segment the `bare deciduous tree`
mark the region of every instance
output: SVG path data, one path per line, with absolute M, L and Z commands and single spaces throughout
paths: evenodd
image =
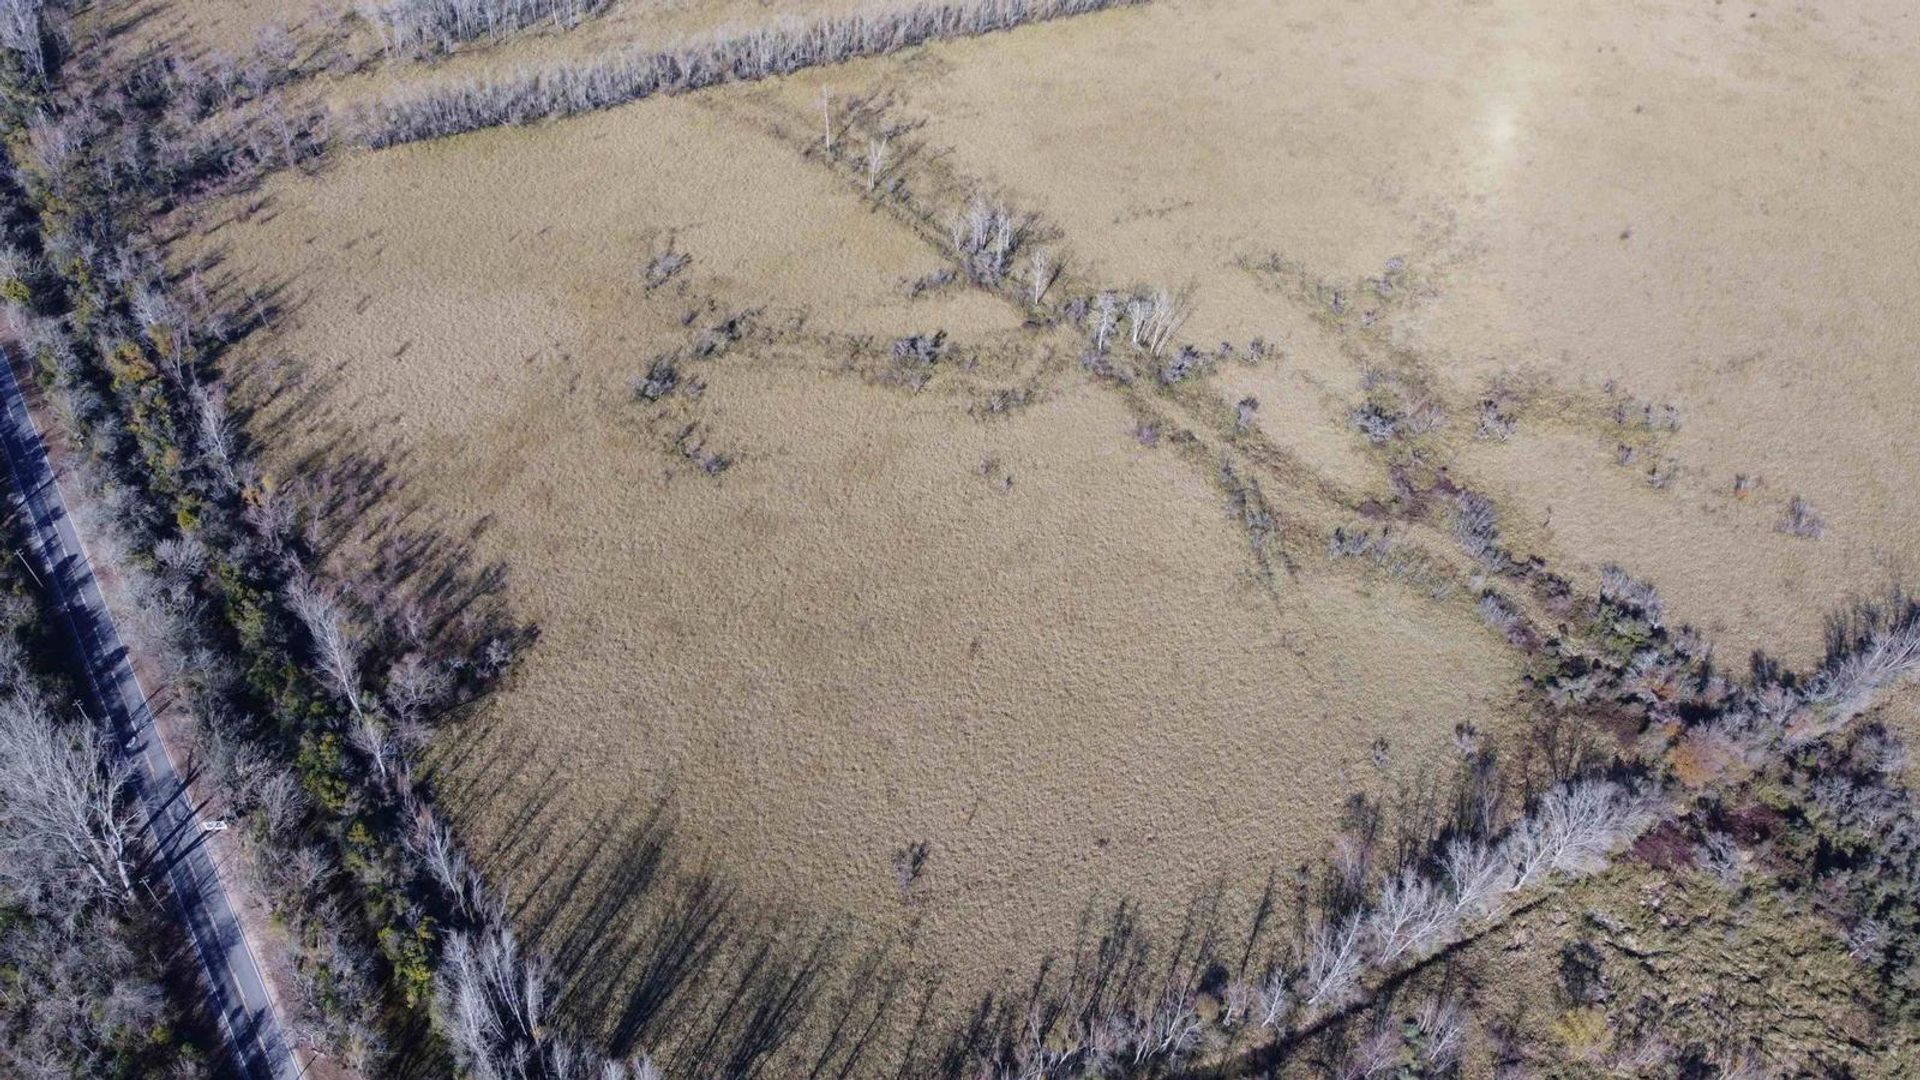
M 373 712 L 357 712 L 348 731 L 349 742 L 374 766 L 376 775 L 383 786 L 389 783 L 392 767 L 398 754 L 398 748 L 392 730 L 382 717 Z
M 1450 842 L 1443 857 L 1444 873 L 1450 887 L 1455 917 L 1462 920 L 1478 918 L 1490 913 L 1505 885 L 1506 863 L 1497 851 L 1482 841 L 1471 838 L 1459 838 Z
M 132 769 L 111 752 L 104 727 L 86 718 L 71 724 L 60 723 L 35 694 L 15 686 L 0 703 L 0 832 L 0 874 L 15 895 L 75 918 L 92 898 L 124 903 L 133 900 L 139 844 L 138 818 L 127 799 Z
M 342 602 L 334 592 L 301 573 L 288 586 L 289 603 L 309 634 L 321 669 L 334 690 L 345 700 L 356 718 L 362 714 L 360 661 L 365 644 L 352 625 Z
M 967 278 L 975 284 L 989 289 L 999 287 L 1013 268 L 1013 259 L 1028 231 L 1028 222 L 1017 219 L 1011 208 L 977 194 L 963 213 L 957 214 L 949 222 L 949 233 L 954 254 Z
M 880 176 L 886 170 L 889 142 L 886 137 L 880 136 L 870 139 L 867 158 L 867 188 L 870 193 L 877 191 Z
M 1029 255 L 1029 301 L 1036 306 L 1041 304 L 1058 270 L 1047 251 L 1036 248 Z
M 191 394 L 202 452 L 207 463 L 229 488 L 236 488 L 238 484 L 234 438 L 227 416 L 225 393 L 218 384 L 193 386 Z
M 570 26 L 606 7 L 607 0 L 388 0 L 360 4 L 360 15 L 376 29 L 382 48 L 389 52 L 450 50 L 459 43 L 484 38 L 494 38 L 544 22 L 559 26 Z
M 1807 687 L 1806 699 L 1820 714 L 1816 722 L 1804 725 L 1794 733 L 1800 743 L 1840 728 L 1867 710 L 1881 690 L 1920 672 L 1920 604 L 1896 596 L 1888 606 L 1863 611 L 1849 639 L 1835 640 L 1828 662 Z
M 1348 1001 L 1359 988 L 1360 978 L 1364 970 L 1362 916 L 1356 913 L 1330 925 L 1324 921 L 1316 924 L 1307 938 L 1304 1007 L 1311 1012 L 1338 1007 Z
M 1132 345 L 1155 357 L 1161 356 L 1191 312 L 1191 301 L 1185 293 L 1176 293 L 1161 287 L 1151 294 L 1134 298 L 1128 305 L 1127 311 L 1130 323 Z
M 44 80 L 46 76 L 46 61 L 43 36 L 43 16 L 44 0 L 0 0 L 0 45 L 17 55 L 24 69 L 38 79 Z
M 1541 884 L 1551 873 L 1577 878 L 1603 869 L 1612 853 L 1634 838 L 1653 820 L 1650 800 L 1609 780 L 1594 779 L 1558 785 L 1543 795 L 1536 809 L 1518 822 L 1500 846 L 1512 874 L 1507 891 L 1517 891 Z
M 1109 340 L 1118 318 L 1118 298 L 1113 292 L 1101 292 L 1096 299 L 1093 310 L 1094 324 L 1092 335 L 1095 352 L 1105 354 L 1109 347 Z
M 516 1080 L 529 1075 L 528 1065 L 558 1044 L 543 1044 L 554 994 L 542 965 L 522 957 L 512 931 L 495 924 L 474 934 L 454 933 L 447 938 L 436 987 L 435 1011 L 459 1065 L 477 1080 Z
M 1199 1045 L 1202 1029 L 1193 992 L 1186 987 L 1170 987 L 1159 999 L 1144 1019 L 1141 1036 L 1136 1044 L 1135 1065 L 1151 1060 L 1171 1061 L 1181 1059 Z
M 1278 1029 L 1283 1027 L 1294 1003 L 1294 999 L 1290 989 L 1288 973 L 1276 968 L 1260 986 L 1258 992 L 1258 1022 L 1263 1028 Z
M 1383 967 L 1395 966 L 1402 962 L 1421 958 L 1450 938 L 1455 928 L 1453 905 L 1433 881 L 1408 868 L 1386 885 L 1367 919 L 1367 932 L 1374 963 Z

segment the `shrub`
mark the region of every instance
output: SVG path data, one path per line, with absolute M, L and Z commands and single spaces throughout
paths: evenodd
M 1260 404 L 1256 396 L 1248 395 L 1240 400 L 1236 405 L 1235 432 L 1243 434 L 1252 430 L 1256 421 L 1257 413 Z
M 1401 418 L 1388 412 L 1376 403 L 1368 402 L 1350 411 L 1349 418 L 1351 425 L 1361 432 L 1369 442 L 1378 445 L 1388 442 L 1397 434 Z
M 650 260 L 644 275 L 644 283 L 646 291 L 650 292 L 662 286 L 690 264 L 692 260 L 689 254 L 675 250 L 670 241 L 668 246 Z
M 1499 533 L 1496 512 L 1491 500 L 1475 492 L 1461 491 L 1455 497 L 1453 531 L 1462 548 L 1477 561 L 1491 568 L 1496 568 L 1506 561 L 1505 551 L 1498 545 Z
M 634 392 L 637 397 L 650 402 L 657 401 L 669 394 L 678 386 L 680 377 L 677 367 L 671 357 L 663 356 L 653 360 L 646 377 L 634 380 Z
M 1158 376 L 1159 383 L 1164 386 L 1172 386 L 1191 378 L 1203 372 L 1208 366 L 1206 358 L 1197 350 L 1190 346 L 1183 346 L 1176 355 L 1161 366 Z
M 1825 521 L 1803 497 L 1796 495 L 1790 499 L 1783 517 L 1776 525 L 1776 531 L 1807 539 L 1820 539 L 1824 533 Z
M 1480 402 L 1475 438 L 1484 440 L 1507 441 L 1515 431 L 1515 422 L 1512 416 L 1502 411 L 1497 401 L 1490 398 Z
M 930 335 L 917 334 L 894 340 L 890 352 L 895 363 L 909 366 L 930 367 L 937 363 L 945 349 L 945 332 L 941 331 Z

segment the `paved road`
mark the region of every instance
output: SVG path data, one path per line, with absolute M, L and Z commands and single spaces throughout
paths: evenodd
M 154 727 L 153 714 L 99 591 L 92 566 L 69 517 L 39 434 L 9 363 L 0 354 L 0 398 L 5 398 L 0 437 L 28 517 L 36 575 L 53 593 L 84 663 L 95 706 L 110 717 L 123 747 L 138 766 L 139 795 L 149 816 L 155 848 L 208 979 L 215 1007 L 242 1076 L 250 1080 L 288 1080 L 300 1072 L 284 1040 L 262 972 L 219 879 L 207 843 L 220 843 L 218 833 L 203 833 L 186 788 Z

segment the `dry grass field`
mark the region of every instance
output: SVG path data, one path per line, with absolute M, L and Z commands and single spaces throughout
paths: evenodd
M 1268 871 L 1317 856 L 1350 789 L 1384 790 L 1444 756 L 1459 721 L 1500 729 L 1517 665 L 1467 608 L 1316 564 L 1266 588 L 1209 472 L 1170 441 L 1142 446 L 1133 412 L 1003 304 L 969 291 L 907 301 L 899 284 L 939 265 L 918 240 L 777 142 L 697 102 L 666 101 L 536 132 L 503 132 L 343 161 L 318 178 L 280 177 L 253 198 L 262 208 L 201 230 L 222 276 L 277 289 L 284 312 L 253 366 L 283 354 L 305 361 L 254 379 L 264 404 L 254 423 L 279 474 L 294 477 L 343 452 L 389 461 L 397 506 L 478 536 L 477 556 L 509 566 L 513 605 L 542 632 L 511 690 L 490 707 L 484 735 L 455 739 L 445 778 L 481 848 L 513 853 L 490 867 L 520 896 L 599 853 L 596 844 L 665 799 L 692 854 L 726 869 L 761 903 L 852 916 L 865 932 L 911 937 L 916 955 L 969 991 L 1025 975 L 1042 954 L 1066 947 L 1087 904 L 1128 895 L 1167 919 L 1216 883 L 1250 905 Z M 637 402 L 629 386 L 654 354 L 690 336 L 680 315 L 749 310 L 760 331 L 683 371 L 705 389 L 683 408 Z M 855 363 L 864 339 L 946 328 L 960 361 L 915 392 Z M 668 236 L 694 260 L 676 281 L 648 294 L 643 269 Z M 930 843 L 925 879 L 903 903 L 892 862 L 901 846 Z M 690 423 L 700 443 L 734 462 L 714 478 L 680 455 L 673 440 Z M 1033 401 L 1000 416 L 983 407 L 1002 388 L 1033 388 Z M 652 154 L 660 143 L 711 147 L 699 157 Z
M 1829 613 L 1920 572 L 1920 335 L 1907 279 L 1920 254 L 1920 16 L 1896 1 L 1829 11 L 1782 3 L 1276 5 L 1247 0 L 1160 1 L 534 125 L 370 151 L 348 147 L 175 217 L 171 257 L 228 301 L 258 296 L 273 319 L 223 360 L 272 475 L 322 495 L 378 475 L 332 556 L 349 567 L 403 528 L 465 538 L 474 564 L 505 567 L 505 600 L 539 632 L 505 689 L 430 751 L 433 787 L 534 943 L 572 961 L 632 947 L 635 846 L 668 822 L 676 866 L 735 885 L 734 903 L 799 935 L 829 925 L 900 956 L 953 1016 L 1073 946 L 1085 912 L 1128 898 L 1163 939 L 1215 889 L 1241 926 L 1270 876 L 1325 856 L 1353 791 L 1393 798 L 1452 769 L 1457 724 L 1499 739 L 1523 733 L 1526 660 L 1474 610 L 1486 577 L 1434 515 L 1395 522 L 1402 557 L 1376 565 L 1329 555 L 1331 538 L 1443 492 L 1478 491 L 1497 509 L 1501 543 L 1592 592 L 1608 564 L 1648 579 L 1736 672 L 1755 650 L 1804 666 L 1819 658 Z M 163 5 L 132 29 L 232 49 L 277 19 L 346 58 L 300 84 L 343 115 L 378 96 L 783 17 L 765 4 L 620 4 L 576 28 L 478 45 L 435 63 L 373 59 L 365 28 L 329 12 L 208 3 Z M 1058 315 L 1071 298 L 1159 287 L 1189 306 L 1173 344 L 1230 354 L 1179 385 L 1103 377 L 1082 361 L 1087 335 Z M 945 221 L 981 191 L 1028 215 L 1061 271 L 1044 303 L 929 278 L 951 264 Z M 575 985 L 574 1016 L 620 1041 L 617 974 Z M 1370 442 L 1355 417 L 1371 401 L 1394 410 L 1395 434 Z M 903 358 L 895 342 L 940 333 L 932 362 Z M 1828 1035 L 1850 1022 L 1813 1004 L 1801 1019 Z M 1817 959 L 1836 986 L 1850 979 L 1831 940 Z M 1542 912 L 1540 935 L 1566 937 L 1567 907 Z M 1911 697 L 1887 710 L 1893 726 L 1913 727 Z M 1594 904 L 1632 907 L 1616 880 Z
M 1627 563 L 1734 656 L 1758 647 L 1803 660 L 1818 649 L 1821 619 L 1850 593 L 1914 572 L 1920 432 L 1912 423 L 1919 333 L 1902 273 L 1916 258 L 1913 102 L 1920 89 L 1914 12 L 1900 3 L 1815 13 L 1790 5 L 1576 5 L 1548 14 L 1517 5 L 1394 4 L 1359 10 L 1178 2 L 799 77 L 746 92 L 803 113 L 824 86 L 890 95 L 915 138 L 1059 226 L 1102 283 L 1190 285 L 1196 300 L 1187 335 L 1200 342 L 1264 335 L 1289 343 L 1289 363 L 1220 380 L 1223 398 L 1251 392 L 1286 415 L 1265 430 L 1333 473 L 1358 365 L 1417 363 L 1469 407 L 1492 378 L 1536 372 L 1591 407 L 1526 409 L 1514 442 L 1464 452 L 1456 468 L 1499 492 L 1514 517 L 1539 524 L 1539 552 L 1561 567 Z M 1640 403 L 1676 406 L 1681 428 L 1632 468 L 1616 467 L 1607 384 Z M 1809 498 L 1830 526 L 1817 545 L 1772 531 L 1793 494 Z M 1405 261 L 1408 288 L 1382 299 L 1366 285 L 1391 258 Z M 1334 321 L 1301 280 L 1347 290 L 1353 310 Z M 1679 464 L 1670 488 L 1655 493 L 1641 480 L 1652 456 Z M 1751 495 L 1734 498 L 1736 473 L 1761 478 Z

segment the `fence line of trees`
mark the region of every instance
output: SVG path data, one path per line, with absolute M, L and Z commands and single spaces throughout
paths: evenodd
M 706 40 L 666 50 L 627 51 L 594 60 L 570 62 L 498 78 L 444 84 L 394 95 L 359 113 L 354 126 L 362 143 L 377 148 L 493 127 L 575 115 L 662 94 L 675 94 L 728 82 L 756 80 L 862 57 L 882 55 L 931 41 L 990 33 L 1025 24 L 1147 2 L 1143 0 L 925 0 L 921 2 L 878 6 L 851 14 L 784 20 L 769 26 L 718 34 Z
M 358 13 L 374 28 L 384 52 L 447 52 L 464 42 L 496 38 L 543 23 L 556 27 L 569 27 L 604 10 L 610 0 L 375 0 L 358 5 Z

